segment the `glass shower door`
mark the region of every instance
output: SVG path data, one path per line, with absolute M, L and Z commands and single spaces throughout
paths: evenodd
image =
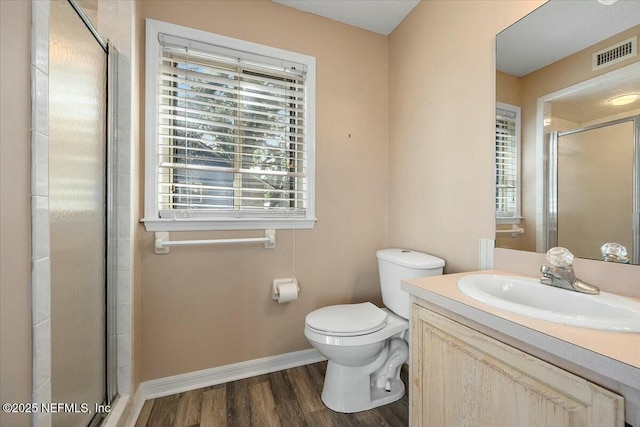
M 67 0 L 53 0 L 50 11 L 49 115 L 49 181 L 51 269 L 51 402 L 73 404 L 61 412 L 52 414 L 53 425 L 63 427 L 88 426 L 94 418 L 96 405 L 106 402 L 106 194 L 107 98 L 107 53 Z
M 548 241 L 549 246 L 561 246 L 569 248 L 578 258 L 601 259 L 600 247 L 605 243 L 614 242 L 624 245 L 627 249 L 631 260 L 637 259 L 637 224 L 638 184 L 636 180 L 635 152 L 638 138 L 635 134 L 638 118 L 628 118 L 575 130 L 553 134 L 550 161 L 550 210 L 556 215 L 550 225 L 556 235 Z

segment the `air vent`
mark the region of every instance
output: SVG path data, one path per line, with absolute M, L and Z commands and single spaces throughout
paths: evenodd
M 637 54 L 637 35 L 631 38 L 594 53 L 593 56 L 593 65 L 592 69 L 593 71 L 604 68 L 621 61 L 634 56 Z

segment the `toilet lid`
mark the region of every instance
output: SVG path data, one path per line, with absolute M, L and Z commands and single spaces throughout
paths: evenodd
M 374 332 L 381 329 L 385 326 L 385 321 L 387 316 L 386 312 L 369 302 L 364 303 L 336 305 L 321 308 L 308 314 L 305 322 L 308 327 L 321 331 L 336 335 L 360 335 Z

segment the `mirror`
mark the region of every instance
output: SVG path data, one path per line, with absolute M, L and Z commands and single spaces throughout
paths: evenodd
M 551 0 L 496 36 L 496 99 L 498 103 L 496 123 L 496 247 L 545 253 L 552 246 L 565 246 L 580 258 L 603 259 L 599 249 L 604 243 L 615 242 L 626 246 L 631 263 L 640 263 L 640 55 L 636 52 L 640 33 L 640 1 L 585 0 L 579 1 Z M 628 94 L 626 105 L 614 99 Z

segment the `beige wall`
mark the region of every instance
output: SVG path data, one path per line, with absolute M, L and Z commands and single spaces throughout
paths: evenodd
M 496 101 L 505 103 L 516 106 L 520 106 L 522 103 L 522 91 L 520 78 L 500 71 L 496 71 Z
M 532 0 L 512 2 L 500 1 L 422 1 L 390 36 L 389 175 L 389 233 L 391 246 L 406 246 L 442 257 L 447 261 L 446 272 L 473 270 L 478 268 L 478 239 L 494 237 L 494 194 L 495 34 L 545 2 Z
M 0 248 L 0 403 L 11 402 L 31 402 L 31 309 L 30 278 L 31 266 L 30 223 L 30 118 L 31 114 L 30 91 L 30 56 L 31 2 L 21 1 L 0 1 Z M 0 426 L 30 426 L 29 414 L 7 414 L 2 411 L 0 415 Z
M 289 231 L 277 231 L 277 249 L 266 250 L 258 245 L 172 248 L 169 255 L 154 255 L 152 247 L 153 235 L 138 227 L 142 275 L 142 358 L 134 363 L 143 365 L 142 381 L 310 348 L 303 332 L 306 313 L 328 304 L 367 301 L 380 302 L 376 250 L 387 246 L 387 194 L 388 38 L 264 0 L 254 1 L 178 2 L 172 1 L 142 2 L 139 17 L 161 20 L 314 56 L 317 62 L 316 121 L 316 213 L 318 221 L 314 230 L 296 231 L 295 236 Z M 297 301 L 282 306 L 271 300 L 271 280 L 295 274 L 302 290 Z M 256 235 L 256 231 L 230 233 L 174 233 L 177 239 Z

